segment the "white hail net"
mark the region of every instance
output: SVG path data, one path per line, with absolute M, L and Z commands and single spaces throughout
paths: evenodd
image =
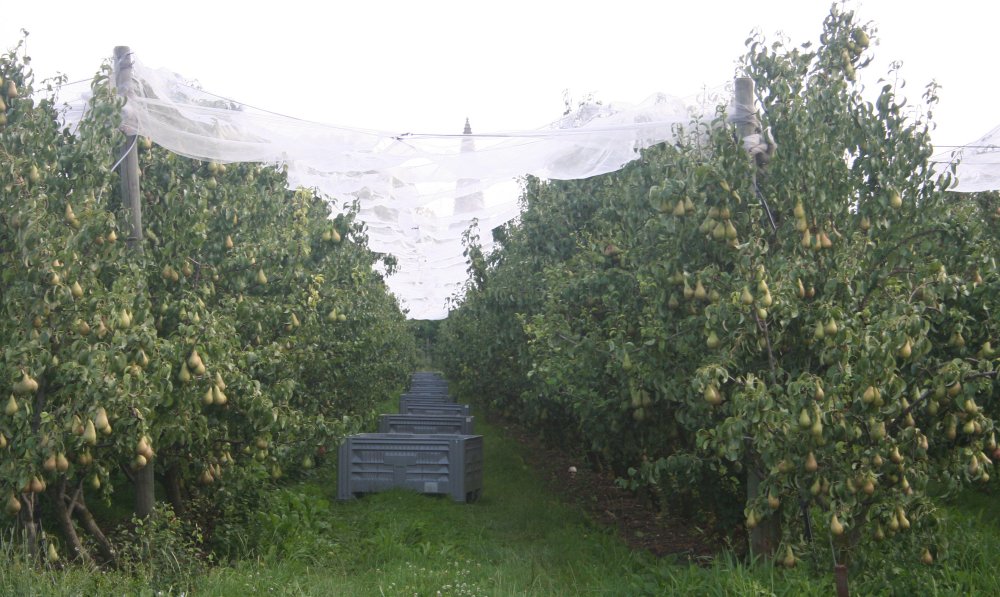
M 710 113 L 720 101 L 719 95 L 707 94 L 686 101 L 660 94 L 640 104 L 586 104 L 542 129 L 491 134 L 402 134 L 315 123 L 255 109 L 197 88 L 176 73 L 133 62 L 133 83 L 123 113 L 125 131 L 150 138 L 162 147 L 191 158 L 227 163 L 256 162 L 287 165 L 290 186 L 314 188 L 339 201 L 360 203 L 359 219 L 366 223 L 370 249 L 397 257 L 398 271 L 386 280 L 412 319 L 439 319 L 447 316 L 447 300 L 460 291 L 467 275 L 461 235 L 476 220 L 485 251 L 492 249 L 491 229 L 519 215 L 517 178 L 530 175 L 549 180 L 580 179 L 614 171 L 638 157 L 639 150 L 675 138 L 676 126 L 688 124 L 695 113 Z M 66 125 L 73 126 L 84 114 L 88 90 L 67 86 L 60 91 Z

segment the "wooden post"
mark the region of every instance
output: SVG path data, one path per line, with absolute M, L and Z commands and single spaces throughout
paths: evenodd
M 754 83 L 752 79 L 748 77 L 740 77 L 735 80 L 734 90 L 736 106 L 754 106 Z M 747 119 L 741 119 L 737 124 L 737 133 L 740 139 L 757 132 L 755 124 Z
M 769 558 L 776 552 L 781 535 L 780 521 L 777 516 L 764 516 L 755 528 L 751 529 L 749 539 L 751 552 L 753 556 Z M 754 458 L 749 454 L 744 461 L 747 477 L 747 501 L 751 502 L 757 499 L 761 494 L 761 477 Z M 748 77 L 740 77 L 735 80 L 734 92 L 736 105 L 747 107 L 752 110 L 754 105 L 754 81 Z M 754 118 L 740 118 L 736 121 L 737 135 L 741 141 L 745 137 L 758 132 L 758 126 Z
M 142 242 L 143 238 L 137 143 L 137 135 L 127 133 L 121 154 L 119 169 L 121 197 L 122 205 L 131 228 L 128 239 L 128 247 L 139 254 L 143 252 Z M 146 518 L 153 512 L 155 501 L 154 465 L 151 461 L 147 465 L 137 470 L 134 475 L 135 493 L 135 515 L 140 518 Z M 117 92 L 126 97 L 127 102 L 132 80 L 132 55 L 129 46 L 116 46 L 114 50 L 114 61 L 116 74 L 115 81 Z
M 139 180 L 138 155 L 136 144 L 137 135 L 126 135 L 125 143 L 121 153 L 124 158 L 119 167 L 122 204 L 131 227 L 130 235 L 128 241 L 130 248 L 142 253 L 142 221 Z M 114 55 L 116 75 L 116 88 L 119 94 L 127 96 L 132 80 L 132 60 L 131 51 L 128 46 L 117 46 L 114 50 Z

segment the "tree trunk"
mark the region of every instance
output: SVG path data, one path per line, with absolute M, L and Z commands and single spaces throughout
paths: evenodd
M 762 517 L 754 528 L 749 531 L 749 544 L 752 557 L 770 558 L 776 553 L 781 537 L 781 529 L 780 520 L 776 515 Z M 748 463 L 747 470 L 747 503 L 757 500 L 761 493 L 760 483 L 761 477 L 753 464 Z
M 139 518 L 147 518 L 152 514 L 155 503 L 155 497 L 154 490 L 155 486 L 154 467 L 153 463 L 149 462 L 144 466 L 136 471 L 134 475 L 135 499 L 135 515 Z
M 93 562 L 89 552 L 84 548 L 71 518 L 72 506 L 67 507 L 66 484 L 65 478 L 61 478 L 55 485 L 49 489 L 49 497 L 51 498 L 56 519 L 69 550 L 70 558 L 75 561 Z
M 166 469 L 163 479 L 167 498 L 172 507 L 175 514 L 179 516 L 183 515 L 186 509 L 183 494 L 180 485 L 179 465 L 173 464 Z
M 40 526 L 36 519 L 35 511 L 38 505 L 36 498 L 34 493 L 29 492 L 21 496 L 22 507 L 18 515 L 18 521 L 23 530 L 25 545 L 29 552 L 36 556 L 40 555 L 40 551 L 39 534 Z
M 116 557 L 112 546 L 110 542 L 97 524 L 86 505 L 83 495 L 81 494 L 73 502 L 72 506 L 79 519 L 81 524 L 90 536 L 95 540 L 99 554 L 105 563 L 116 563 Z

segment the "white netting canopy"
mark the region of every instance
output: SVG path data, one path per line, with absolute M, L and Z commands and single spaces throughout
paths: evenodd
M 976 141 L 951 152 L 942 153 L 932 157 L 932 161 L 939 172 L 944 172 L 953 164 L 957 164 L 956 175 L 957 183 L 948 189 L 957 192 L 971 193 L 996 190 L 1000 189 L 1000 125 Z
M 340 201 L 360 201 L 359 217 L 367 226 L 371 250 L 395 255 L 399 271 L 386 279 L 390 288 L 398 296 L 411 319 L 438 319 L 447 316 L 446 300 L 459 290 L 467 275 L 461 235 L 476 219 L 486 251 L 492 246 L 489 230 L 519 215 L 516 178 L 531 175 L 544 179 L 581 179 L 616 170 L 637 157 L 639 150 L 675 137 L 675 126 L 688 124 L 698 103 L 714 108 L 720 98 L 706 95 L 688 101 L 657 94 L 641 104 L 586 104 L 542 129 L 490 134 L 472 134 L 467 124 L 464 134 L 400 134 L 310 122 L 257 109 L 201 90 L 174 72 L 150 68 L 136 61 L 133 66 L 133 85 L 123 112 L 125 131 L 148 137 L 163 147 L 187 157 L 220 162 L 257 162 L 287 165 L 290 185 L 314 188 Z M 88 90 L 82 88 L 61 90 L 59 99 L 68 106 L 64 116 L 70 126 L 82 117 Z

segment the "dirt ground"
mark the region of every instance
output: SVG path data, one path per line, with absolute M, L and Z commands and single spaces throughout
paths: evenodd
M 552 491 L 567 501 L 579 505 L 600 525 L 616 529 L 620 537 L 633 549 L 646 550 L 657 556 L 670 556 L 702 564 L 710 562 L 713 556 L 724 548 L 721 539 L 700 528 L 696 521 L 688 520 L 659 511 L 650 501 L 616 486 L 614 476 L 611 472 L 596 473 L 579 457 L 544 445 L 535 438 L 512 424 L 502 421 L 490 421 L 502 429 L 505 435 L 514 439 L 526 447 L 525 458 L 543 476 Z M 570 467 L 576 467 L 576 473 L 571 472 Z

